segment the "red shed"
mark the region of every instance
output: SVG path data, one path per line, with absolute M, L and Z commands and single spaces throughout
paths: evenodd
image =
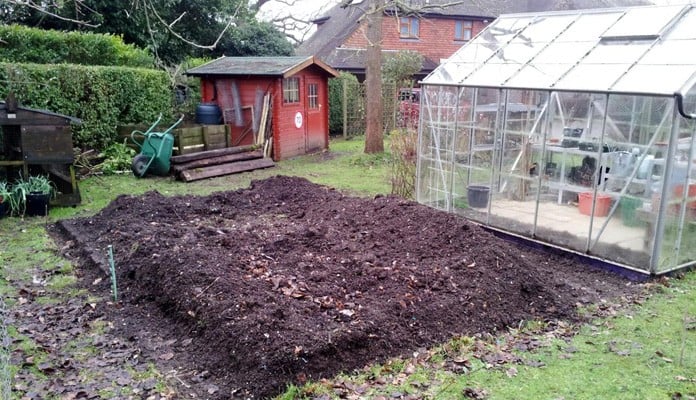
M 268 95 L 270 99 L 270 123 L 272 138 L 272 156 L 275 161 L 328 148 L 328 79 L 339 75 L 335 70 L 314 57 L 223 57 L 187 71 L 187 75 L 201 77 L 202 103 L 214 103 L 219 107 L 223 121 L 230 128 L 232 145 L 254 144 L 255 131 L 263 117 L 261 111 L 264 106 L 264 96 Z

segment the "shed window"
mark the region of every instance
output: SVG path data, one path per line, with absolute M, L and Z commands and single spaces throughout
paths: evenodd
M 299 103 L 299 78 L 288 78 L 283 80 L 283 102 L 287 104 L 290 103 Z
M 318 88 L 317 84 L 309 84 L 308 87 L 308 104 L 310 109 L 315 109 L 319 108 L 318 103 Z
M 455 26 L 455 35 L 454 39 L 458 41 L 466 41 L 471 39 L 472 35 L 473 23 L 470 21 L 465 21 L 457 20 Z
M 419 20 L 414 17 L 400 17 L 400 38 L 419 38 Z

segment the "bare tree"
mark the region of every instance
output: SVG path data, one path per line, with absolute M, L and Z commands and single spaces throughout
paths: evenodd
M 382 118 L 383 114 L 382 85 L 381 71 L 382 61 L 382 23 L 384 11 L 385 0 L 373 0 L 370 9 L 366 15 L 366 21 L 367 25 L 366 30 L 367 41 L 366 58 L 366 84 L 368 89 L 366 92 L 366 128 L 365 153 L 378 153 L 384 151 L 383 128 Z
M 425 1 L 395 0 L 368 0 L 365 14 L 366 28 L 365 33 L 368 45 L 366 51 L 366 103 L 367 107 L 366 118 L 366 128 L 365 153 L 375 153 L 384 151 L 383 125 L 383 110 L 381 70 L 382 66 L 382 22 L 385 11 L 390 6 L 395 12 L 395 19 L 402 15 L 416 15 L 434 9 L 443 9 L 451 6 L 465 3 L 465 1 L 455 1 L 444 3 L 440 2 L 436 4 Z M 342 0 L 339 6 L 344 7 L 350 6 L 353 0 Z
M 313 33 L 313 25 L 312 21 L 337 3 L 337 0 L 255 0 L 250 3 L 250 10 L 256 15 L 258 19 L 271 23 L 274 27 L 283 33 L 293 44 L 297 44 L 301 43 Z

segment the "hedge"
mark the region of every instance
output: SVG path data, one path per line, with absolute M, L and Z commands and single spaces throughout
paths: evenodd
M 344 84 L 351 88 L 359 87 L 358 79 L 352 74 L 345 72 L 341 72 L 338 77 L 329 79 L 329 130 L 331 135 L 336 135 L 343 132 Z M 352 90 L 347 99 L 346 109 L 350 110 L 354 109 L 359 101 L 356 97 L 361 95 Z
M 117 124 L 138 123 L 150 124 L 156 120 L 159 114 L 163 114 L 165 120 L 172 120 L 172 90 L 169 75 L 163 71 L 122 67 L 86 66 L 64 64 L 52 65 L 0 63 L 0 97 L 4 99 L 9 90 L 13 91 L 21 105 L 32 108 L 43 109 L 80 118 L 83 125 L 74 128 L 73 141 L 76 147 L 103 149 L 116 139 L 116 128 Z
M 64 32 L 52 30 L 45 30 L 18 25 L 0 25 L 0 62 L 54 64 L 62 63 L 88 65 L 121 66 L 149 68 L 154 67 L 154 61 L 152 57 L 146 50 L 124 43 L 122 37 L 116 35 L 76 32 Z

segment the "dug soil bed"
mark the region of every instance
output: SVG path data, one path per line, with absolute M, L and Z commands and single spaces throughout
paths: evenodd
M 141 196 L 120 196 L 96 216 L 62 221 L 55 228 L 72 247 L 70 253 L 83 259 L 81 265 L 89 271 L 108 270 L 106 248 L 113 245 L 121 312 L 157 305 L 157 313 L 132 312 L 143 317 L 130 334 L 135 339 L 145 326 L 167 326 L 186 347 L 182 350 L 221 385 L 218 393 L 260 398 L 280 393 L 288 384 L 326 377 L 443 342 L 455 336 L 498 332 L 530 319 L 577 321 L 577 306 L 614 298 L 636 289 L 621 277 L 583 265 L 578 260 L 517 245 L 499 238 L 463 218 L 395 197 L 381 196 L 371 199 L 352 197 L 301 178 L 275 177 L 253 182 L 249 189 L 219 193 L 204 197 L 188 196 L 166 197 L 154 191 Z M 107 277 L 99 288 L 108 293 Z

